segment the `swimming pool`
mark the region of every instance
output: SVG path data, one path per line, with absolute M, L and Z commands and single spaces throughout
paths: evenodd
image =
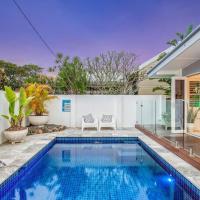
M 76 200 L 132 200 L 137 199 L 141 200 L 145 199 L 160 200 L 168 200 L 172 199 L 179 200 L 185 199 L 189 200 L 196 199 L 200 199 L 200 191 L 144 143 L 140 140 L 136 138 L 56 138 L 50 143 L 0 186 L 0 199 L 5 200 L 17 199 L 24 200 Z

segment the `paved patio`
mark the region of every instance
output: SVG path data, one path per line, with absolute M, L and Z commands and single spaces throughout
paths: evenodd
M 62 132 L 47 134 L 42 134 L 27 136 L 24 143 L 20 143 L 13 145 L 7 143 L 0 145 L 0 184 L 3 182 L 11 175 L 16 171 L 30 159 L 46 145 L 57 136 L 62 137 L 138 137 L 158 154 L 163 158 L 175 168 L 195 185 L 200 189 L 200 171 L 195 168 L 189 164 L 154 141 L 136 129 L 116 130 L 117 131 L 109 130 L 104 130 L 100 132 L 91 130 L 86 131 L 82 132 L 78 129 L 68 129 Z

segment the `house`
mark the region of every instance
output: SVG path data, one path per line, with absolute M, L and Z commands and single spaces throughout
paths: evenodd
M 153 68 L 158 64 L 161 57 L 161 56 L 166 54 L 170 52 L 173 48 L 174 47 L 171 47 L 167 49 L 157 54 L 157 55 L 141 64 L 139 67 L 139 68 L 142 72 L 144 74 L 144 78 L 143 80 L 139 82 L 138 87 L 138 94 L 141 95 L 163 95 L 164 93 L 165 92 L 160 90 L 156 91 L 153 91 L 154 88 L 159 86 L 164 87 L 168 87 L 168 84 L 163 82 L 159 82 L 159 79 L 157 78 L 150 78 L 147 76 L 147 72 Z
M 171 90 L 171 110 L 172 132 L 180 132 L 180 121 L 179 119 L 181 115 L 183 119 L 182 125 L 183 124 L 182 128 L 184 132 L 188 132 L 188 128 L 189 124 L 187 122 L 193 123 L 188 121 L 187 117 L 190 117 L 191 111 L 193 115 L 200 106 L 200 26 L 199 26 L 174 48 L 162 59 L 153 67 L 147 72 L 148 78 L 154 78 L 172 77 Z M 194 121 L 194 127 L 189 131 L 193 134 L 196 134 L 200 136 L 200 111 Z

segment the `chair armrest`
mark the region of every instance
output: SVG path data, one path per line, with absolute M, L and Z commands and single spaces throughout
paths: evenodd
M 112 123 L 116 123 L 116 121 L 115 117 L 112 117 Z
M 94 123 L 98 123 L 98 119 L 96 118 L 94 118 Z
M 86 122 L 84 122 L 84 117 L 81 118 L 82 124 Z

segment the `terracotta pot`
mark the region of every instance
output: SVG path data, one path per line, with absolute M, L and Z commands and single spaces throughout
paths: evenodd
M 38 126 L 42 125 L 47 124 L 48 120 L 48 115 L 44 115 L 40 116 L 31 115 L 30 117 L 29 115 L 29 120 L 32 125 Z
M 13 144 L 17 142 L 23 142 L 25 137 L 26 137 L 27 133 L 28 133 L 28 129 L 26 127 L 26 129 L 14 131 L 11 131 L 5 130 L 4 133 L 5 138 L 11 142 Z

